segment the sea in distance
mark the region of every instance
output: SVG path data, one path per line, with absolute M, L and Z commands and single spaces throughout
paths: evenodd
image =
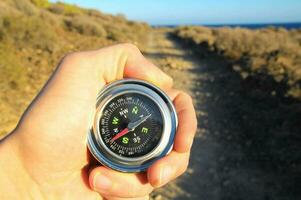
M 257 29 L 271 27 L 279 28 L 292 29 L 301 29 L 301 22 L 293 22 L 289 23 L 259 23 L 241 24 L 192 24 L 188 26 L 196 26 L 215 27 L 229 27 L 233 28 L 237 27 L 253 29 Z M 153 27 L 168 27 L 173 28 L 178 26 L 180 25 L 153 25 Z M 181 25 L 179 26 L 184 26 L 182 25 Z

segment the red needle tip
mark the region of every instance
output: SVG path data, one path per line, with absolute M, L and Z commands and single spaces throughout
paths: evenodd
M 129 132 L 129 130 L 130 129 L 126 128 L 124 129 L 113 137 L 110 141 L 111 143 L 115 141 L 116 140 Z

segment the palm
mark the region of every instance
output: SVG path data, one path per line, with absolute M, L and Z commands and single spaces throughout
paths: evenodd
M 30 151 L 33 152 L 26 162 L 29 169 L 34 169 L 35 179 L 41 179 L 37 182 L 53 182 L 56 187 L 63 188 L 65 193 L 67 193 L 66 188 L 70 188 L 70 194 L 77 195 L 71 199 L 79 198 L 80 199 L 88 199 L 89 195 L 93 199 L 100 196 L 90 189 L 88 182 L 88 175 L 87 168 L 91 163 L 91 156 L 86 147 L 86 136 L 89 130 L 90 117 L 93 113 L 89 107 L 91 107 L 90 103 L 81 100 L 77 100 L 72 96 L 61 96 L 63 97 L 53 98 L 53 102 L 61 102 L 58 105 L 48 102 L 51 106 L 43 111 L 48 113 L 54 112 L 54 114 L 52 119 L 47 118 L 47 120 L 42 118 L 43 116 L 39 117 L 40 126 L 31 131 L 39 133 L 39 137 L 31 138 L 31 143 L 35 145 L 30 146 Z M 57 183 L 58 178 L 64 187 L 60 187 Z M 37 166 L 42 164 L 40 172 L 37 167 Z M 46 171 L 48 172 L 46 178 L 44 172 Z M 76 186 L 77 190 L 74 190 L 74 186 Z M 53 111 L 57 109 L 58 113 Z M 44 187 L 42 183 L 40 187 Z
M 116 196 L 123 197 L 133 197 L 147 194 L 152 190 L 152 186 L 159 186 L 183 173 L 187 166 L 189 157 L 189 151 L 195 130 L 196 122 L 192 124 L 187 119 L 195 118 L 192 103 L 187 104 L 188 97 L 172 91 L 169 95 L 175 100 L 176 107 L 179 114 L 179 122 L 183 121 L 179 126 L 179 132 L 176 137 L 174 149 L 169 155 L 158 161 L 148 170 L 147 174 L 126 174 L 118 173 L 102 167 L 92 167 L 93 163 L 86 146 L 86 137 L 93 121 L 97 93 L 107 83 L 124 77 L 141 78 L 154 83 L 163 88 L 171 88 L 171 79 L 146 60 L 135 47 L 126 45 L 122 47 L 118 46 L 105 48 L 99 51 L 86 52 L 74 56 L 70 56 L 62 62 L 43 89 L 24 114 L 16 130 L 13 138 L 19 144 L 21 161 L 27 174 L 38 186 L 40 191 L 45 195 L 69 199 L 90 199 L 102 198 L 94 190 L 102 194 L 106 197 Z M 109 190 L 91 189 L 91 185 L 100 173 L 108 175 L 115 185 Z M 166 180 L 161 180 L 161 173 L 167 165 L 171 167 L 170 163 L 173 163 L 171 172 Z M 133 191 L 123 190 L 125 184 L 131 184 Z M 120 50 L 126 48 L 126 53 Z M 88 172 L 89 167 L 92 171 Z
M 88 183 L 88 174 L 85 170 L 89 163 L 89 157 L 86 146 L 86 138 L 89 128 L 89 123 L 92 116 L 95 103 L 89 100 L 96 97 L 80 98 L 79 96 L 71 94 L 65 92 L 64 94 L 47 95 L 42 93 L 39 98 L 26 116 L 26 121 L 30 121 L 27 128 L 27 123 L 23 123 L 21 127 L 31 129 L 23 137 L 22 141 L 29 141 L 25 143 L 26 147 L 23 152 L 25 155 L 25 166 L 31 175 L 42 188 L 52 186 L 63 189 L 65 194 L 74 195 L 71 199 L 88 199 L 89 195 L 93 199 L 100 196 L 91 190 Z M 76 87 L 76 79 L 73 86 L 81 94 L 81 86 Z M 44 102 L 43 98 L 47 98 L 47 103 Z M 31 126 L 31 124 L 40 124 L 37 126 Z M 69 192 L 64 188 L 70 188 Z

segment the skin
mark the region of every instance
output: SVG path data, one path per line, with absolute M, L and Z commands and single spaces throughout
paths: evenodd
M 0 199 L 131 199 L 147 199 L 151 191 L 155 188 L 160 187 L 184 173 L 188 166 L 190 150 L 197 125 L 194 108 L 190 96 L 183 92 L 172 89 L 172 79 L 158 68 L 144 58 L 136 46 L 129 44 L 120 44 L 93 51 L 81 52 L 69 54 L 64 58 L 43 88 L 24 113 L 15 130 L 0 142 Z M 91 156 L 86 146 L 86 137 L 92 122 L 95 110 L 96 96 L 98 92 L 105 84 L 126 77 L 142 79 L 150 82 L 165 90 L 173 101 L 177 111 L 179 122 L 173 149 L 171 153 L 153 164 L 145 173 L 123 173 L 112 170 L 98 164 Z

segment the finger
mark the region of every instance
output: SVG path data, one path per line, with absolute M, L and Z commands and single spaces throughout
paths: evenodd
M 45 93 L 45 89 L 47 89 L 47 94 L 54 96 L 66 95 L 73 96 L 80 98 L 86 97 L 87 98 L 93 100 L 101 88 L 107 83 L 124 78 L 135 78 L 145 80 L 154 84 L 161 88 L 166 89 L 171 88 L 173 83 L 172 78 L 146 59 L 135 45 L 129 44 L 120 44 L 93 51 L 78 52 L 67 55 L 62 61 L 51 77 L 42 91 Z
M 177 95 L 182 91 L 172 88 L 164 91 L 166 92 L 166 93 L 172 101 L 177 97 L 175 96 L 179 96 Z
M 161 88 L 166 89 L 171 88 L 173 84 L 173 82 L 172 78 L 165 73 L 152 63 L 145 58 L 136 46 L 127 44 L 125 45 L 128 50 L 130 56 L 128 58 L 125 66 L 124 75 L 126 77 L 130 77 L 145 80 L 154 84 Z
M 178 117 L 178 122 L 179 122 L 175 138 L 174 145 L 174 150 L 181 153 L 189 151 L 192 145 L 194 136 L 196 132 L 197 126 L 197 122 L 195 110 L 192 101 L 191 97 L 187 94 L 183 92 L 179 92 L 175 98 L 174 98 L 173 102 L 175 106 Z
M 103 196 L 110 196 L 124 198 L 142 197 L 147 195 L 154 189 L 148 182 L 146 173 L 138 173 L 134 174 L 117 172 L 102 166 L 93 169 L 89 175 L 89 182 L 92 189 L 99 193 Z
M 105 196 L 103 197 L 107 200 L 148 200 L 149 198 L 148 194 L 147 196 L 142 197 L 128 198 L 113 197 L 111 196 Z
M 99 50 L 73 53 L 65 57 L 60 64 L 39 94 L 25 113 L 21 119 L 18 128 L 23 127 L 23 130 L 32 129 L 31 122 L 33 118 L 44 123 L 35 132 L 38 134 L 42 131 L 48 130 L 53 133 L 64 130 L 70 130 L 80 121 L 88 126 L 79 126 L 86 130 L 81 133 L 85 133 L 87 128 L 92 122 L 94 118 L 96 95 L 104 85 L 109 82 L 126 77 L 141 79 L 151 82 L 164 89 L 172 87 L 172 79 L 158 68 L 144 58 L 138 48 L 130 44 L 121 44 L 113 46 L 107 47 Z M 85 136 L 84 134 L 79 134 L 80 140 L 83 140 Z M 44 129 L 41 127 L 52 127 L 54 130 Z M 62 126 L 54 126 L 59 123 Z
M 189 153 L 179 153 L 175 151 L 172 151 L 171 153 L 161 159 L 157 161 L 147 170 L 148 180 L 153 187 L 160 187 L 164 185 L 170 181 L 176 178 L 185 172 L 187 168 L 189 161 Z
M 127 78 L 134 78 L 144 80 L 152 83 L 163 89 L 171 88 L 173 83 L 172 78 L 165 73 L 145 58 L 140 51 L 135 45 L 129 44 L 120 44 L 111 46 L 89 53 L 93 55 L 90 61 L 94 59 L 97 64 L 93 65 L 101 68 L 101 73 L 106 83 L 114 81 L 118 79 Z M 109 61 L 104 63 L 101 59 Z

